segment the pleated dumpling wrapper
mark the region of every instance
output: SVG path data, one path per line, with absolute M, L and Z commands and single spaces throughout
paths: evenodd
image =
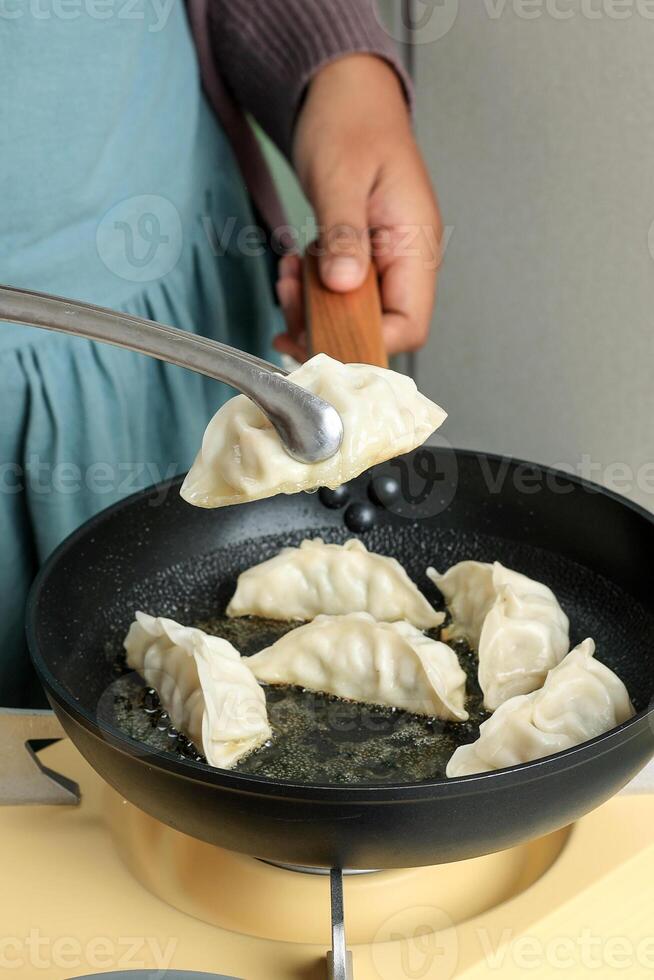
M 549 672 L 542 688 L 529 694 L 516 696 L 503 703 L 491 717 L 480 726 L 479 738 L 473 743 L 459 747 L 451 757 L 446 772 L 448 777 L 458 777 L 526 763 L 572 747 L 606 732 L 628 720 L 635 713 L 625 685 L 607 666 L 594 659 L 595 645 L 592 639 L 586 639 L 566 656 L 563 661 Z
M 492 564 L 464 560 L 441 575 L 431 568 L 427 570 L 427 575 L 442 592 L 452 615 L 452 626 L 447 628 L 447 637 L 465 636 L 478 651 L 478 677 L 486 709 L 493 711 L 512 696 L 529 693 L 541 687 L 549 670 L 556 666 L 569 651 L 569 621 L 549 587 L 503 566 L 498 561 Z
M 210 765 L 227 769 L 272 737 L 267 717 L 265 694 L 247 665 L 247 660 L 226 640 L 206 634 L 200 629 L 183 626 L 172 620 L 137 612 L 124 642 L 128 665 L 142 675 L 148 684 L 158 692 L 162 706 L 169 714 L 175 728 L 186 734 L 203 753 Z
M 280 620 L 311 620 L 320 614 L 341 615 L 353 612 L 368 612 L 375 620 L 390 622 L 405 620 L 422 629 L 434 628 L 444 622 L 444 614 L 434 609 L 396 559 L 368 551 L 359 539 L 351 538 L 343 544 L 327 544 L 320 538 L 303 540 L 299 547 L 284 548 L 279 554 L 241 573 L 238 579 L 236 591 L 227 608 L 227 615 L 233 617 L 251 615 Z
M 453 650 L 443 643 L 431 639 L 407 622 L 379 623 L 366 612 L 337 616 L 322 615 L 284 635 L 270 647 L 248 658 L 250 667 L 257 678 L 267 684 L 288 684 L 358 702 L 399 708 L 412 713 L 437 717 L 443 720 L 463 721 L 469 718 L 464 706 L 466 677 Z
M 237 395 L 220 408 L 207 427 L 200 451 L 181 488 L 181 495 L 189 503 L 200 507 L 213 508 L 273 496 L 279 493 L 291 494 L 323 486 L 336 488 L 375 464 L 407 452 L 422 444 L 445 420 L 447 413 L 420 393 L 411 378 L 387 369 L 363 364 L 344 364 L 322 353 L 313 357 L 288 376 L 292 382 L 322 397 L 336 408 L 342 419 L 345 433 L 340 450 L 328 460 L 313 464 L 300 463 L 287 454 L 276 431 L 262 411 L 245 395 Z

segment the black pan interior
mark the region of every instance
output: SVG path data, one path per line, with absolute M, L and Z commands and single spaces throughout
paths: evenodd
M 48 652 L 50 667 L 85 712 L 156 750 L 194 757 L 194 751 L 173 735 L 143 691 L 143 683 L 121 663 L 121 642 L 136 609 L 201 626 L 231 638 L 244 654 L 256 652 L 288 627 L 280 624 L 220 619 L 241 571 L 310 535 L 341 542 L 352 535 L 343 524 L 343 512 L 323 508 L 317 495 L 302 495 L 294 504 L 286 497 L 224 512 L 198 512 L 178 500 L 176 486 L 155 508 L 143 497 L 115 512 L 113 531 L 111 516 L 99 525 L 97 539 L 87 534 L 84 547 L 75 554 L 77 580 L 68 599 L 68 643 L 63 649 L 60 640 Z M 472 485 L 443 512 L 419 521 L 380 511 L 377 525 L 362 536 L 368 548 L 397 558 L 436 606 L 443 607 L 440 595 L 423 574 L 429 564 L 443 570 L 460 559 L 496 560 L 550 585 L 571 620 L 572 644 L 590 635 L 597 643 L 597 656 L 623 679 L 638 710 L 648 708 L 654 688 L 654 610 L 637 588 L 638 572 L 615 558 L 613 577 L 602 573 L 611 567 L 610 542 L 591 540 L 588 526 L 567 529 L 569 540 L 561 551 L 561 522 L 547 549 L 547 522 L 543 520 L 543 501 L 526 503 L 523 524 L 516 522 L 515 501 L 507 501 L 508 519 L 502 518 L 502 500 L 493 521 Z M 368 784 L 429 782 L 444 776 L 444 767 L 455 746 L 472 740 L 483 715 L 475 674 L 474 656 L 463 644 L 458 651 L 469 676 L 471 722 L 461 725 L 440 723 L 288 689 L 268 689 L 269 711 L 275 734 L 274 742 L 240 763 L 239 770 L 290 782 Z M 604 509 L 607 522 L 616 501 L 590 493 L 577 504 Z M 363 497 L 369 477 L 361 477 L 353 491 Z M 78 574 L 86 548 L 89 575 Z M 577 558 L 585 554 L 595 559 L 592 567 Z M 596 532 L 611 537 L 610 523 Z M 563 500 L 563 511 L 569 514 L 570 500 Z M 538 534 L 530 532 L 530 513 Z M 57 609 L 59 623 L 67 610 Z

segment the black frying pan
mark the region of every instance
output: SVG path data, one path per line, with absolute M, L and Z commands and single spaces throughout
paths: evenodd
M 622 788 L 654 754 L 651 699 L 654 688 L 654 594 L 651 587 L 654 517 L 614 494 L 552 470 L 474 453 L 422 449 L 380 468 L 402 478 L 403 498 L 390 510 L 376 509 L 376 525 L 363 536 L 369 548 L 397 557 L 422 587 L 427 564 L 443 569 L 462 558 L 497 559 L 551 585 L 571 619 L 573 643 L 589 635 L 598 643 L 598 657 L 615 670 L 627 685 L 638 714 L 621 727 L 578 747 L 528 765 L 461 779 L 393 780 L 338 784 L 315 780 L 310 784 L 243 772 L 216 770 L 130 737 L 117 652 L 136 608 L 191 624 L 207 620 L 225 607 L 241 570 L 310 534 L 338 541 L 348 536 L 343 509 L 328 509 L 318 494 L 279 498 L 215 511 L 194 510 L 178 497 L 179 480 L 139 494 L 99 515 L 71 536 L 45 565 L 33 589 L 28 612 L 28 639 L 35 666 L 66 732 L 95 769 L 126 798 L 167 824 L 205 841 L 272 861 L 302 866 L 364 868 L 410 867 L 464 859 L 514 845 L 572 822 Z M 351 483 L 351 500 L 366 500 L 370 473 Z M 425 590 L 435 603 L 439 594 Z

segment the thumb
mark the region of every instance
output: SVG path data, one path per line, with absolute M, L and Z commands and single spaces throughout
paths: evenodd
M 322 282 L 328 288 L 338 292 L 347 292 L 355 289 L 362 285 L 367 275 L 370 258 L 370 243 L 367 225 L 365 201 L 351 199 L 344 201 L 341 195 L 335 200 L 337 194 L 332 194 L 330 202 L 323 207 L 317 206 L 316 213 L 319 229 L 319 266 Z

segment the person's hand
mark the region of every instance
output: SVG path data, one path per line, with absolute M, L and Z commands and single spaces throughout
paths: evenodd
M 293 150 L 295 168 L 303 188 L 315 212 L 319 230 L 320 272 L 325 286 L 344 293 L 363 284 L 371 254 L 380 278 L 384 341 L 389 354 L 416 350 L 426 342 L 435 296 L 436 276 L 440 258 L 441 224 L 435 195 L 424 163 L 412 133 L 407 106 L 398 76 L 390 65 L 373 55 L 351 55 L 333 62 L 318 72 L 310 85 L 296 125 Z M 306 358 L 300 258 L 291 254 L 280 261 L 277 293 L 287 321 L 287 332 L 274 339 L 276 348 L 301 360 Z

